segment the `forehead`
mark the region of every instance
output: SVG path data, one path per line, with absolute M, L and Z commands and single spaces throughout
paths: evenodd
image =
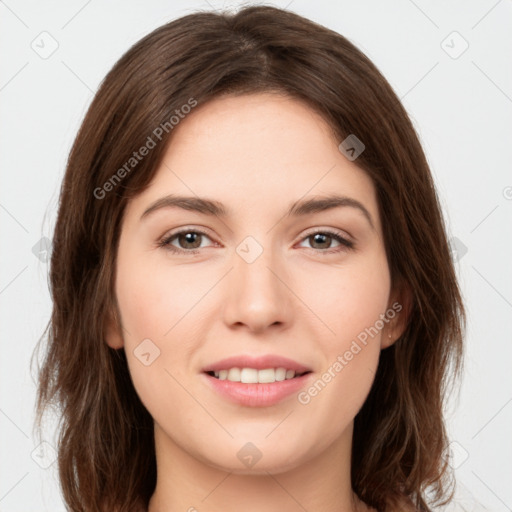
M 216 98 L 196 108 L 174 128 L 169 146 L 151 184 L 137 201 L 146 204 L 165 193 L 172 193 L 213 197 L 238 208 L 251 207 L 253 213 L 280 204 L 284 205 L 304 197 L 337 193 L 351 196 L 365 203 L 374 218 L 378 218 L 374 187 L 368 175 L 353 162 L 349 161 L 338 149 L 339 144 L 331 128 L 318 113 L 302 101 L 286 96 L 268 93 L 249 94 Z
M 336 143 L 332 130 L 318 113 L 302 101 L 282 94 L 272 93 L 257 93 L 215 98 L 196 109 L 179 124 L 173 132 L 171 146 L 184 148 L 201 146 L 202 152 L 213 153 L 226 160 L 230 155 L 248 160 L 271 161 L 285 155 L 289 160 L 290 154 L 286 155 L 292 146 L 297 159 L 305 157 L 309 160 L 325 150 L 327 146 Z

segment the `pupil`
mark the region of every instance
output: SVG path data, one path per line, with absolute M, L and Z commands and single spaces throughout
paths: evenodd
M 179 238 L 180 238 L 180 245 L 186 245 L 185 246 L 185 248 L 198 248 L 201 242 L 197 243 L 199 239 L 200 235 L 197 233 L 188 232 L 190 233 L 181 234 Z M 181 244 L 181 242 L 184 242 L 184 244 Z M 190 245 L 191 243 L 192 247 Z
M 313 234 L 314 243 L 313 241 L 313 246 L 315 246 L 315 244 L 325 244 L 325 243 L 330 241 L 331 237 L 330 236 L 325 234 L 318 233 L 314 235 Z M 327 243 L 328 246 L 331 244 Z

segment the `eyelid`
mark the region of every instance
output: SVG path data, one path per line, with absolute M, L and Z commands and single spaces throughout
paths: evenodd
M 199 234 L 208 238 L 213 241 L 211 235 L 209 235 L 205 228 L 199 228 L 191 226 L 185 226 L 166 232 L 163 236 L 158 239 L 157 244 L 158 247 L 162 247 L 176 253 L 183 253 L 191 254 L 198 253 L 200 249 L 183 249 L 176 247 L 172 246 L 170 242 L 173 238 L 181 234 L 193 232 Z
M 355 250 L 356 246 L 354 238 L 347 233 L 335 228 L 321 228 L 313 228 L 304 234 L 297 243 L 300 243 L 306 240 L 310 237 L 316 234 L 322 234 L 327 235 L 337 241 L 339 245 L 338 247 L 330 248 L 322 250 L 304 247 L 306 249 L 322 256 L 327 256 Z
M 323 227 L 316 227 L 308 229 L 305 233 L 301 235 L 300 241 L 308 237 L 317 233 L 322 233 L 327 234 L 336 235 L 350 242 L 355 242 L 355 238 L 348 233 L 347 231 L 341 230 L 337 228 Z

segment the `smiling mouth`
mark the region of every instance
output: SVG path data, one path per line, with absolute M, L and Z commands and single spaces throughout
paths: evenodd
M 298 372 L 283 367 L 262 369 L 260 370 L 252 368 L 235 368 L 237 367 L 218 371 L 207 371 L 206 374 L 219 380 L 224 380 L 248 384 L 263 384 L 286 381 L 294 379 L 310 373 L 310 371 Z

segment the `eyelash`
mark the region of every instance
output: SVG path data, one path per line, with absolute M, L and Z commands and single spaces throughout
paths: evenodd
M 171 241 L 181 234 L 193 233 L 210 238 L 207 233 L 196 229 L 183 229 L 179 231 L 163 237 L 158 243 L 158 248 L 163 248 L 175 254 L 196 254 L 200 252 L 200 249 L 181 249 L 171 245 Z M 354 249 L 354 243 L 351 241 L 344 238 L 337 233 L 330 230 L 326 229 L 312 232 L 303 237 L 301 241 L 318 234 L 328 235 L 341 244 L 338 248 L 323 250 L 312 248 L 311 249 L 323 255 L 327 255 Z

